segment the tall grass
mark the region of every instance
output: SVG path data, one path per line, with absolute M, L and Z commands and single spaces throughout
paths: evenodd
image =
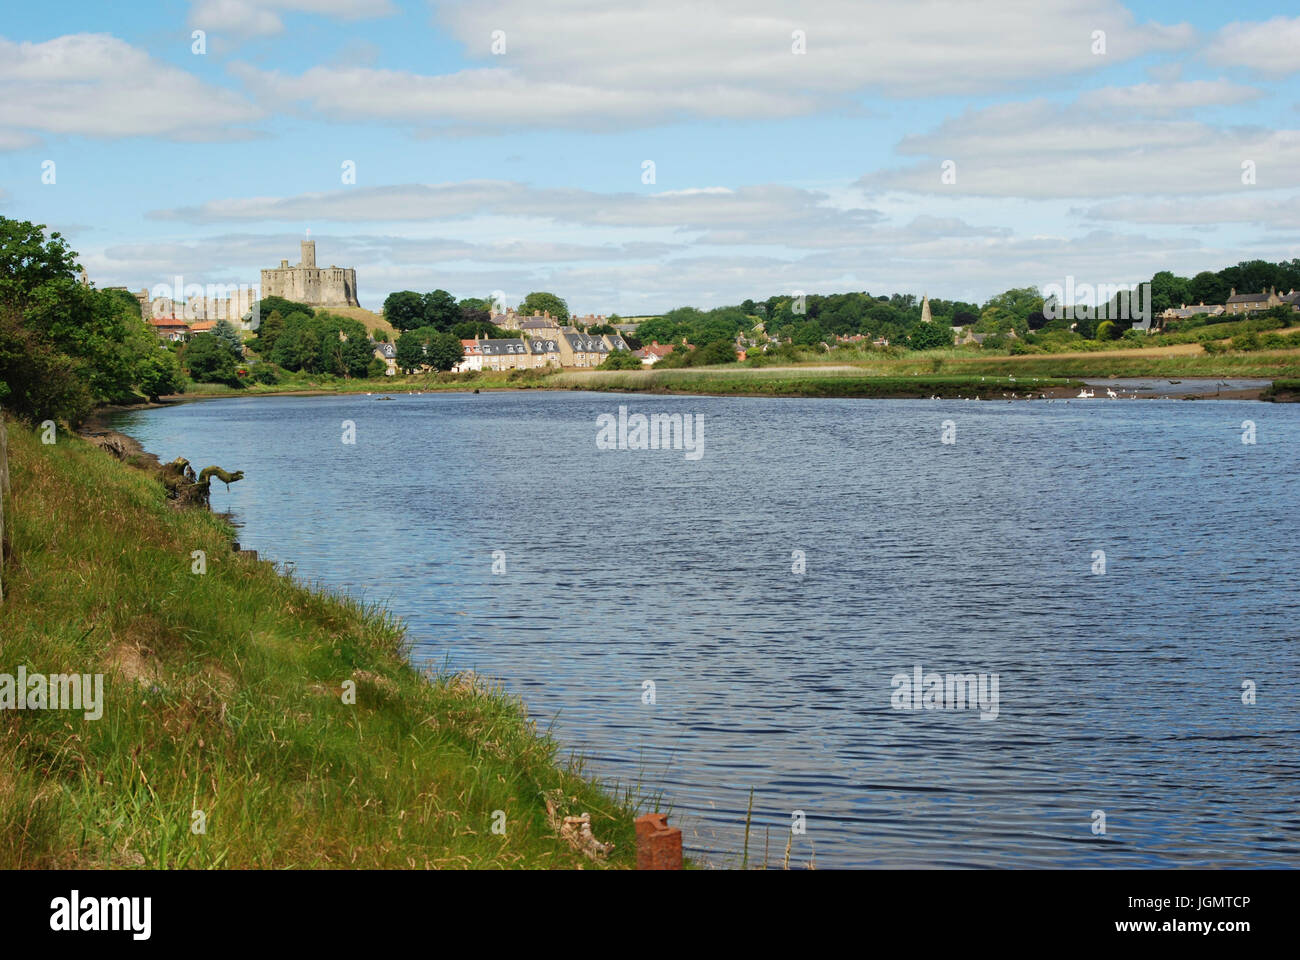
M 276 573 L 270 564 L 230 552 L 230 526 L 211 513 L 169 509 L 157 480 L 64 433 L 52 447 L 16 423 L 10 425 L 12 493 L 7 514 L 11 547 L 0 614 L 0 672 L 105 673 L 105 709 L 99 721 L 69 711 L 0 711 L 0 867 L 578 867 L 592 864 L 553 835 L 541 793 L 559 789 L 571 813 L 590 812 L 596 837 L 617 844 L 610 866 L 634 862 L 634 796 L 612 794 L 556 762 L 556 744 L 527 721 L 520 702 L 469 677 L 421 676 L 407 664 L 403 628 L 381 610 L 315 591 Z M 206 573 L 194 574 L 192 552 L 206 552 Z M 504 811 L 504 834 L 493 832 L 496 811 Z M 343 702 L 348 683 L 355 684 L 355 705 Z

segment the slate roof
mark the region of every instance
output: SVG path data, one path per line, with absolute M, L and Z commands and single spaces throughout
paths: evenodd
M 610 349 L 601 337 L 576 333 L 570 334 L 563 334 L 574 352 L 599 353 L 608 353 Z
M 1229 303 L 1247 303 L 1262 302 L 1268 299 L 1268 292 L 1261 292 L 1250 294 L 1239 294 L 1229 297 L 1226 302 Z
M 1171 308 L 1172 315 L 1177 318 L 1187 318 L 1201 314 L 1209 314 L 1216 315 L 1223 312 L 1223 307 L 1220 305 L 1197 305 L 1188 307 Z
M 477 341 L 484 356 L 515 354 L 524 354 L 528 352 L 525 343 L 522 339 L 488 339 Z
M 554 339 L 533 339 L 528 342 L 529 351 L 533 354 L 559 353 L 558 341 Z

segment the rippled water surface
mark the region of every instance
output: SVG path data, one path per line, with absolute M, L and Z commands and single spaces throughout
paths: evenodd
M 386 603 L 408 622 L 418 658 L 497 676 L 597 774 L 662 794 L 695 857 L 722 867 L 739 863 L 748 793 L 755 791 L 750 859 L 782 859 L 794 810 L 805 812 L 808 833 L 792 837 L 791 864 L 828 866 L 1300 866 L 1300 543 L 1296 521 L 1300 407 L 1231 401 L 962 402 L 659 397 L 522 391 L 515 394 L 255 398 L 206 402 L 121 415 L 117 425 L 157 454 L 247 471 L 244 482 L 214 489 L 213 506 L 237 516 L 244 546 L 295 565 L 298 576 Z M 891 678 L 920 664 L 926 672 L 998 674 L 1000 707 L 995 721 L 970 710 L 893 710 Z M 597 415 L 629 411 L 702 414 L 705 454 L 694 462 L 678 451 L 597 450 Z M 1258 702 L 1242 704 L 1242 681 L 1255 681 Z M 1255 422 L 1257 443 L 1242 444 L 1243 420 Z M 956 443 L 940 443 L 942 421 L 954 422 Z M 356 445 L 341 443 L 346 420 L 356 423 Z M 806 573 L 792 574 L 794 550 L 806 553 Z M 506 574 L 491 572 L 496 550 L 505 551 Z M 655 704 L 643 703 L 643 681 L 654 681 Z M 1092 573 L 1096 550 L 1105 551 L 1105 574 Z M 1094 834 L 1095 811 L 1105 811 L 1105 835 Z

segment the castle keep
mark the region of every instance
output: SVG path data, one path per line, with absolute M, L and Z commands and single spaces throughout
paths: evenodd
M 287 260 L 281 260 L 280 267 L 261 270 L 261 296 L 277 296 L 314 306 L 360 306 L 357 298 L 355 269 L 335 267 L 321 268 L 316 266 L 315 241 L 303 241 L 301 245 L 301 263 L 290 268 Z

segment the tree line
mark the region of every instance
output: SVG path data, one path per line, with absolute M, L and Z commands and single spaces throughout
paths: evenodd
M 132 402 L 182 390 L 183 380 L 176 355 L 163 346 L 143 317 L 138 300 L 125 290 L 96 290 L 80 282 L 78 257 L 58 231 L 46 235 L 46 226 L 0 217 L 0 403 L 22 419 L 81 421 L 96 405 Z

